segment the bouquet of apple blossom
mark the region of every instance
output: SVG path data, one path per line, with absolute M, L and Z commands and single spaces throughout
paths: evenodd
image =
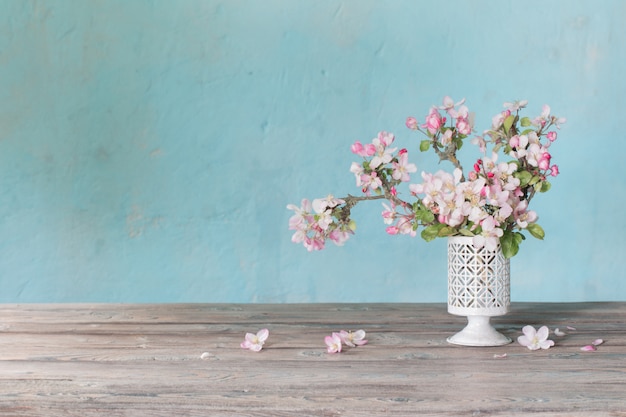
M 556 130 L 566 119 L 550 115 L 550 106 L 544 105 L 541 114 L 533 119 L 519 115 L 526 106 L 527 100 L 504 104 L 504 110 L 493 117 L 491 128 L 469 140 L 479 147 L 482 157 L 472 162 L 471 170 L 466 172 L 457 157 L 457 152 L 473 132 L 474 118 L 462 100 L 456 104 L 450 97 L 444 97 L 442 106 L 432 106 L 422 125 L 413 117 L 407 117 L 406 127 L 424 135 L 418 147 L 423 152 L 433 149 L 440 161 L 449 161 L 453 166 L 452 173 L 440 170 L 434 173 L 421 172 L 421 183 L 411 183 L 410 174 L 417 172 L 417 166 L 409 161 L 407 149 L 392 147 L 395 135 L 382 131 L 368 145 L 357 141 L 351 147 L 352 152 L 362 158 L 361 162 L 353 162 L 350 168 L 363 195 L 336 198 L 331 195 L 311 201 L 303 199 L 300 207 L 291 204 L 286 207 L 296 212 L 289 220 L 289 228 L 294 231 L 292 242 L 303 244 L 310 251 L 323 249 L 328 238 L 340 247 L 356 230 L 355 222 L 350 218 L 352 208 L 361 201 L 382 199 L 387 201 L 383 205 L 382 217 L 388 234 L 416 236 L 418 229 L 423 240 L 430 241 L 438 237 L 461 235 L 473 237 L 473 246 L 493 251 L 500 245 L 505 257 L 509 258 L 517 254 L 520 243 L 525 239 L 524 230 L 539 239 L 544 239 L 544 231 L 537 221 L 538 215 L 528 207 L 535 194 L 546 192 L 552 187 L 548 179 L 559 174 L 558 166 L 551 163 L 550 145 L 558 138 Z M 401 196 L 398 187 L 402 183 L 409 183 L 410 200 Z

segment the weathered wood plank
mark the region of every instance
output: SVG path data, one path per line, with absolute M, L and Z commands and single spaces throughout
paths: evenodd
M 443 304 L 204 305 L 198 304 L 126 305 L 0 305 L 0 416 L 217 416 L 405 416 L 524 415 L 555 416 L 626 415 L 626 303 L 578 303 L 566 304 L 516 303 L 508 316 L 493 319 L 500 330 L 515 338 L 524 324 L 577 327 L 562 338 L 553 337 L 558 345 L 546 351 L 532 352 L 517 344 L 494 348 L 459 347 L 447 344 L 444 338 L 464 326 L 464 319 L 448 315 Z M 335 355 L 325 354 L 324 335 L 343 329 L 365 328 L 370 344 Z M 262 353 L 247 352 L 238 347 L 246 331 L 255 331 L 262 327 L 270 328 L 271 336 Z M 582 352 L 579 347 L 599 337 L 607 341 L 595 352 Z M 204 351 L 210 354 L 205 360 L 199 357 Z M 506 352 L 505 359 L 493 358 Z

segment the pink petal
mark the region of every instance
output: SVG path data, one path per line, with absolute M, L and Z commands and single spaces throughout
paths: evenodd
M 539 343 L 540 348 L 543 349 L 548 349 L 553 346 L 554 346 L 554 341 L 550 340 L 544 340 Z
M 507 354 L 505 353 L 500 355 L 495 353 L 493 357 L 496 359 L 503 359 L 507 357 Z
M 536 333 L 536 329 L 533 327 L 529 325 L 527 325 L 522 328 L 522 330 L 523 334 L 530 340 L 531 340 L 535 337 Z
M 569 330 L 576 331 L 576 328 L 571 326 L 567 326 L 568 331 Z
M 598 349 L 593 345 L 588 345 L 581 347 L 580 350 L 589 352 L 591 351 L 595 351 Z
M 266 329 L 262 329 L 257 333 L 257 337 L 260 342 L 265 342 L 267 339 L 269 335 L 269 330 L 265 328 Z
M 517 340 L 520 345 L 528 347 L 528 346 L 532 344 L 531 339 L 524 335 L 517 337 Z
M 556 328 L 554 332 L 555 335 L 561 337 L 561 336 L 565 336 L 566 334 L 566 333 L 562 331 L 558 328 Z
M 548 338 L 549 334 L 549 330 L 547 326 L 544 326 L 540 327 L 536 334 L 536 337 L 540 340 L 545 340 Z

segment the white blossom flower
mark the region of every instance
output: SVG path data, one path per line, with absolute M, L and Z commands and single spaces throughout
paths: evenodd
M 549 335 L 549 331 L 548 327 L 544 326 L 541 327 L 537 330 L 533 327 L 529 325 L 523 327 L 522 331 L 524 334 L 518 337 L 518 341 L 522 346 L 526 346 L 529 350 L 547 349 L 554 345 L 554 341 L 548 339 Z

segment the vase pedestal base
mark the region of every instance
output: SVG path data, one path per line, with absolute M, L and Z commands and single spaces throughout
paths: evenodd
M 490 323 L 490 316 L 477 316 L 472 315 L 467 316 L 468 322 L 467 326 L 461 331 L 447 338 L 447 342 L 458 345 L 469 346 L 500 346 L 508 344 L 512 342 L 512 339 L 498 332 Z

